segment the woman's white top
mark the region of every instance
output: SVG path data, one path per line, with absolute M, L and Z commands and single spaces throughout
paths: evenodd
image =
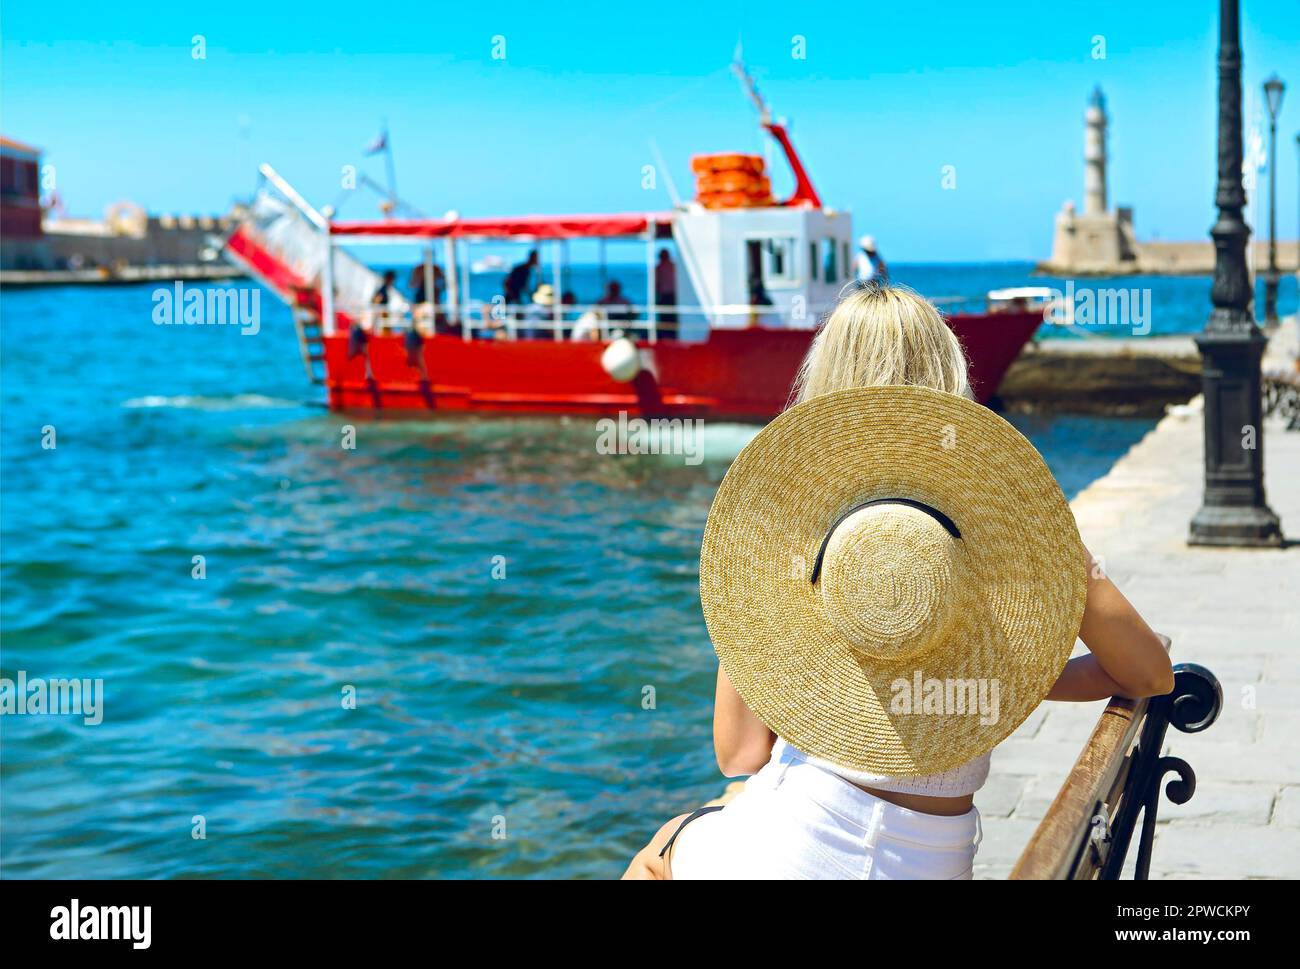
M 800 753 L 803 759 L 854 783 L 884 791 L 941 797 L 953 797 L 973 794 L 983 786 L 989 774 L 991 754 L 985 754 L 943 773 L 916 777 L 896 777 L 859 771 L 837 765 L 825 760 Z M 778 739 L 777 743 L 786 743 Z

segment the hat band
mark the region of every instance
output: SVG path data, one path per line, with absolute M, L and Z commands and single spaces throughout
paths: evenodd
M 835 531 L 848 517 L 865 508 L 882 504 L 902 504 L 922 511 L 933 518 L 954 538 L 961 539 L 961 534 L 955 523 L 947 515 L 930 505 L 913 499 L 898 497 L 888 497 L 871 500 L 853 507 L 840 516 L 826 533 L 816 558 L 810 581 L 815 586 L 820 573 L 824 556 L 831 538 Z

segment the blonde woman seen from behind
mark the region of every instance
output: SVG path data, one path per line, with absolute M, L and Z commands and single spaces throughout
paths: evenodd
M 673 818 L 632 860 L 625 879 L 827 878 L 863 879 L 970 878 L 981 831 L 973 796 L 988 777 L 991 751 L 1044 699 L 1070 701 L 1161 695 L 1173 687 L 1172 668 L 1160 640 L 1084 549 L 1065 498 L 1032 445 L 1002 419 L 973 402 L 961 344 L 933 306 L 905 287 L 867 284 L 845 294 L 818 331 L 796 379 L 790 408 L 759 434 L 733 463 L 714 500 L 701 552 L 701 599 L 718 662 L 713 743 L 720 772 L 729 777 L 753 775 L 728 805 Z M 968 684 L 970 709 L 910 703 L 911 684 Z M 956 442 L 940 443 L 938 428 L 953 428 Z M 1070 660 L 1077 637 L 1089 652 Z

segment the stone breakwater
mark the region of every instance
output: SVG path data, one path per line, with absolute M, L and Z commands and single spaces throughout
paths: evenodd
M 1151 242 L 1133 243 L 1132 258 L 1100 261 L 1094 258 L 1081 259 L 1075 262 L 1047 260 L 1037 264 L 1036 271 L 1043 274 L 1073 276 L 1154 275 L 1212 275 L 1214 270 L 1215 249 L 1210 242 Z M 1277 244 L 1277 261 L 1280 273 L 1294 272 L 1300 269 L 1300 242 L 1279 240 Z M 1250 245 L 1252 264 L 1257 273 L 1262 273 L 1268 262 L 1268 244 L 1266 239 L 1254 239 Z
M 1084 340 L 1043 340 L 1026 347 L 1007 373 L 997 395 L 1004 408 L 1019 412 L 1052 412 L 1151 417 L 1162 415 L 1168 405 L 1185 403 L 1200 392 L 1201 366 L 1199 352 L 1191 336 L 1149 336 L 1138 338 L 1103 338 Z

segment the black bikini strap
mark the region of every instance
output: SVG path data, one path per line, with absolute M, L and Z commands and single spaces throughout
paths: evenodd
M 901 504 L 921 510 L 932 517 L 954 538 L 961 539 L 961 533 L 951 518 L 932 506 L 914 499 L 895 497 L 887 497 L 868 501 L 851 508 L 839 517 L 827 532 L 820 547 L 810 579 L 812 584 L 816 584 L 821 568 L 824 555 L 834 531 L 849 517 L 864 508 L 884 504 Z
M 723 809 L 724 805 L 711 805 L 696 810 L 686 817 L 679 825 L 670 837 L 659 854 L 660 858 L 664 858 L 686 825 L 701 816 Z

